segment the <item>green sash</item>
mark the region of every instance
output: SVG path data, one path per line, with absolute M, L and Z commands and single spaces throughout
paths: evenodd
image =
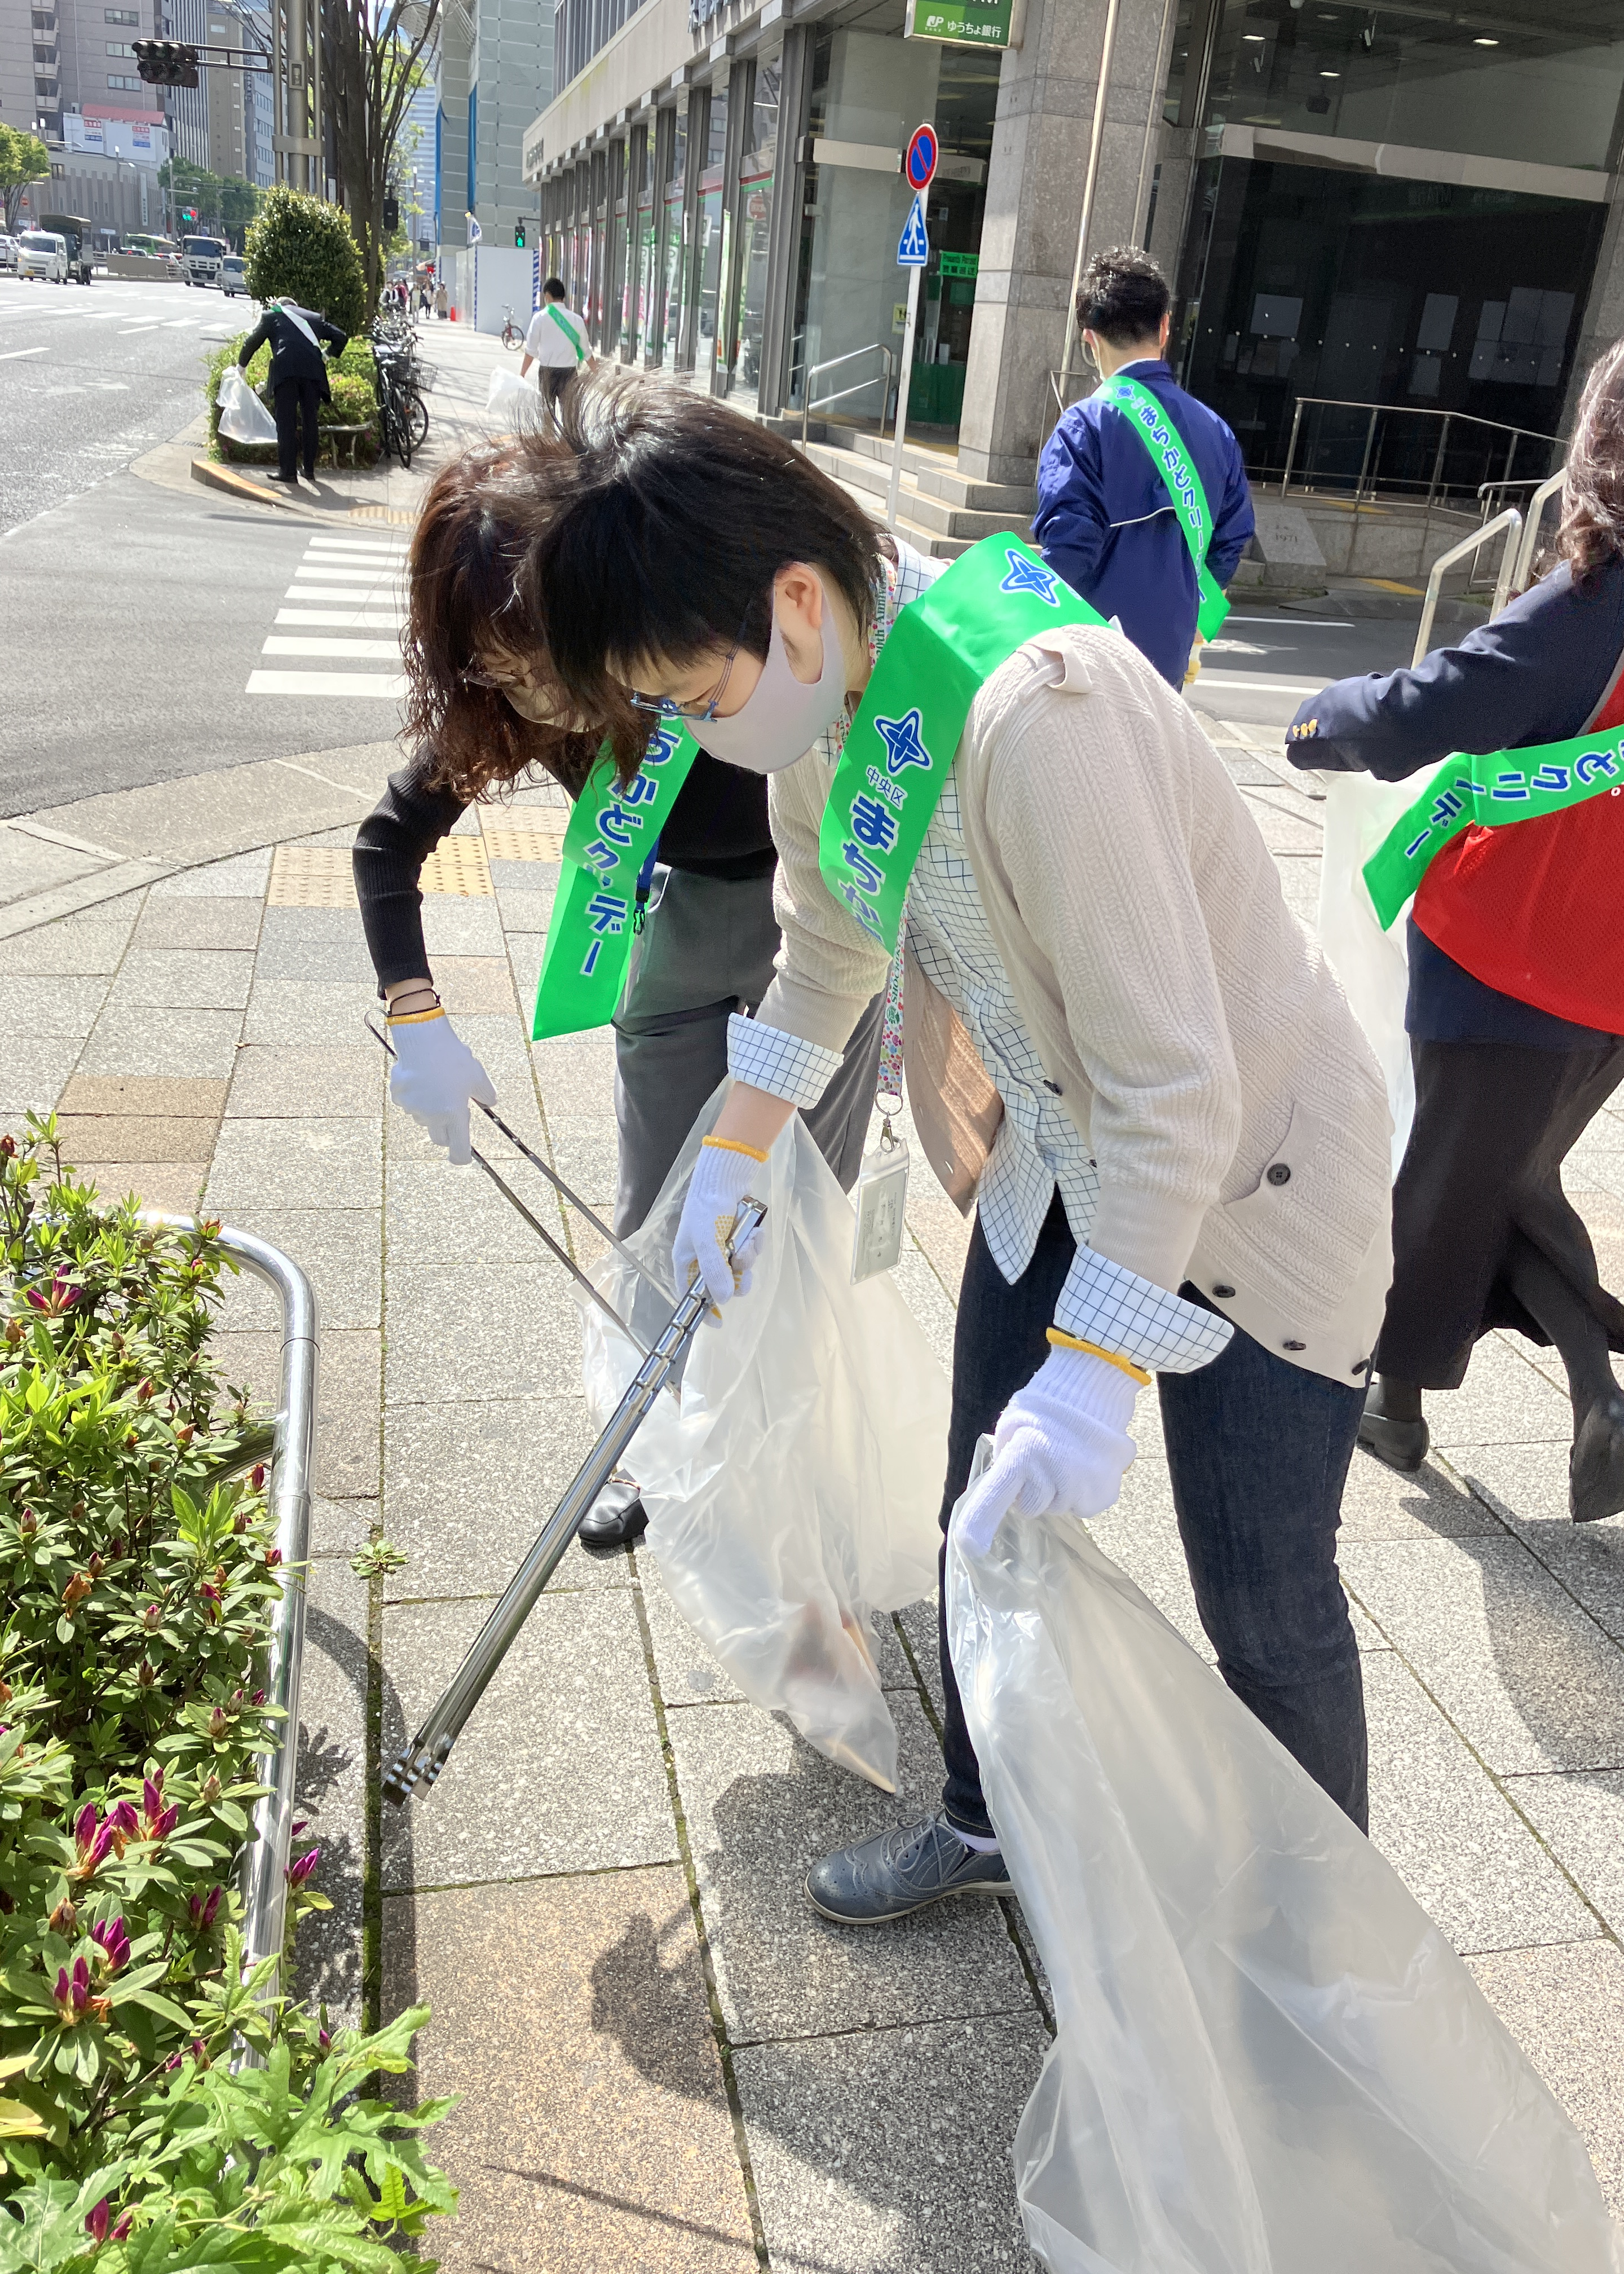
M 585 348 L 583 341 L 555 302 L 546 302 L 545 311 L 562 332 L 575 351 L 578 365 L 584 360 Z
M 1229 603 L 1205 563 L 1214 528 L 1203 486 L 1182 440 L 1155 395 L 1135 380 L 1119 375 L 1105 380 L 1099 390 L 1100 398 L 1122 412 L 1144 446 L 1170 495 L 1195 568 L 1199 594 L 1198 626 L 1204 639 L 1214 639 L 1229 614 Z
M 827 801 L 820 832 L 820 870 L 830 889 L 890 953 L 895 953 L 907 885 L 975 697 L 985 681 L 1022 644 L 1056 626 L 1105 623 L 1030 547 L 1004 534 L 981 539 L 897 616 L 849 729 Z
M 638 889 L 673 805 L 697 754 L 697 745 L 683 721 L 667 719 L 652 735 L 638 772 L 626 787 L 617 790 L 612 766 L 601 753 L 573 810 L 562 847 L 563 868 L 548 927 L 532 1022 L 532 1038 L 539 1040 L 601 1027 L 613 1019 L 623 988 L 636 920 Z
M 1387 835 L 1362 871 L 1381 929 L 1388 929 L 1417 890 L 1430 863 L 1447 842 L 1470 825 L 1494 828 L 1562 811 L 1607 792 L 1617 796 L 1624 784 L 1624 729 L 1598 737 L 1586 736 L 1474 757 L 1453 754 L 1435 771 L 1427 787 Z

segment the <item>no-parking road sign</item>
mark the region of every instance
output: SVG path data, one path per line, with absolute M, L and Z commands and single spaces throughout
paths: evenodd
M 927 122 L 917 128 L 910 139 L 904 159 L 904 172 L 911 188 L 916 192 L 921 192 L 928 188 L 936 169 L 939 155 L 937 136 L 933 126 Z

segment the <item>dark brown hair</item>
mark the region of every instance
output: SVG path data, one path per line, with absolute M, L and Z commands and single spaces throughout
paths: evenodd
M 1558 555 L 1568 562 L 1576 584 L 1598 572 L 1610 561 L 1624 554 L 1624 339 L 1607 350 L 1589 373 L 1576 415 L 1562 491 L 1562 516 L 1556 547 Z
M 1079 285 L 1076 310 L 1079 328 L 1091 330 L 1118 349 L 1156 335 L 1170 305 L 1170 292 L 1160 267 L 1147 254 L 1134 247 L 1117 245 L 1093 254 Z
M 521 584 L 532 621 L 546 622 L 552 667 L 577 712 L 604 722 L 620 764 L 645 743 L 650 720 L 627 702 L 626 674 L 650 656 L 678 666 L 734 644 L 763 659 L 771 639 L 773 577 L 795 561 L 818 568 L 843 594 L 865 635 L 874 614 L 874 584 L 881 571 L 882 534 L 856 503 L 785 438 L 708 397 L 622 373 L 577 382 L 565 395 L 561 439 L 554 445 L 521 444 L 534 539 Z
M 517 445 L 506 441 L 470 450 L 440 469 L 429 488 L 410 551 L 409 624 L 403 644 L 408 686 L 403 738 L 433 751 L 432 784 L 471 800 L 539 766 L 575 795 L 584 781 L 602 739 L 600 733 L 536 724 L 519 716 L 498 689 L 468 685 L 465 674 L 483 669 L 498 652 L 523 661 L 535 684 L 545 689 L 552 679 L 544 636 L 517 590 L 517 576 L 526 552 L 528 517 L 519 509 L 523 466 Z

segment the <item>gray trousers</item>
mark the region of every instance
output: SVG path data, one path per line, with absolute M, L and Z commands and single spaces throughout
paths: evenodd
M 643 1224 L 700 1111 L 727 1072 L 727 1020 L 737 1011 L 754 1012 L 767 990 L 780 939 L 771 905 L 772 877 L 724 882 L 665 870 L 657 873 L 649 917 L 634 944 L 624 995 L 615 1019 L 619 1182 L 613 1227 L 622 1237 Z M 848 1191 L 857 1178 L 875 1095 L 884 1001 L 883 993 L 869 1005 L 847 1045 L 843 1064 L 805 1122 L 839 1183 Z

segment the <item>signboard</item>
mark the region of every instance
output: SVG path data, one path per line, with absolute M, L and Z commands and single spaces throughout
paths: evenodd
M 945 278 L 975 278 L 979 273 L 979 254 L 944 250 L 939 254 L 939 274 Z
M 905 154 L 903 170 L 910 187 L 917 193 L 924 192 L 929 186 L 936 169 L 939 153 L 936 135 L 933 126 L 927 123 L 918 127 L 911 137 Z
M 904 36 L 974 47 L 1001 49 L 1009 47 L 1013 0 L 907 0 Z
M 897 258 L 899 266 L 921 269 L 929 263 L 929 245 L 926 225 L 922 196 L 916 195 L 911 207 L 909 215 L 899 239 Z

